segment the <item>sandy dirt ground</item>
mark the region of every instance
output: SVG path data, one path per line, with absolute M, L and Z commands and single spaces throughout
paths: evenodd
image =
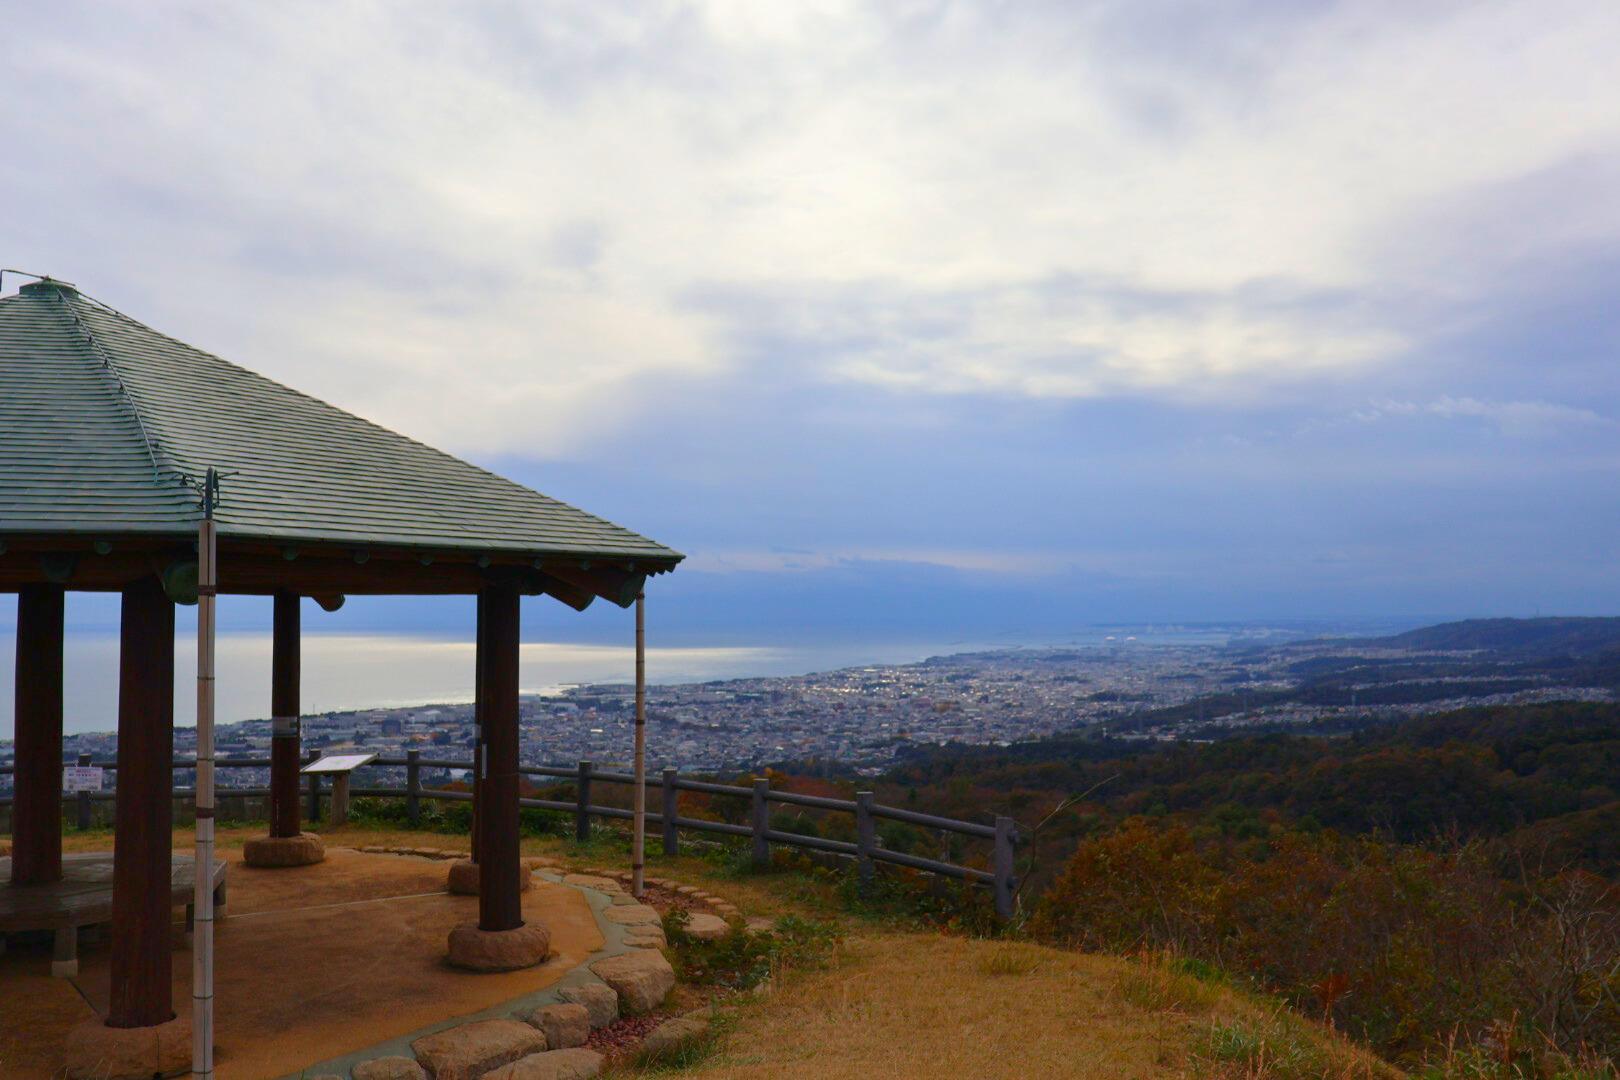
M 602 939 L 583 897 L 574 890 L 538 881 L 524 897 L 524 916 L 551 929 L 553 957 L 540 967 L 516 973 L 473 975 L 452 970 L 443 962 L 447 933 L 458 923 L 477 921 L 477 899 L 444 893 L 447 863 L 332 849 L 322 865 L 262 871 L 241 865 L 239 849 L 228 851 L 229 916 L 216 930 L 216 1058 L 220 1080 L 256 1080 L 294 1072 L 308 1063 L 327 1059 L 543 988 L 602 946 Z M 49 944 L 13 949 L 0 959 L 0 1075 L 18 1080 L 59 1076 L 63 1039 L 74 1023 L 105 1011 L 109 994 L 107 944 L 102 936 L 81 945 L 81 975 L 73 981 L 49 977 Z M 183 938 L 183 909 L 176 909 L 174 971 L 176 1007 L 189 1010 L 192 955 Z

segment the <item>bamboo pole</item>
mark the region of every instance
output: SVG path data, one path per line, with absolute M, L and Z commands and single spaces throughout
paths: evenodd
M 212 884 L 214 853 L 214 706 L 215 672 L 216 539 L 213 513 L 218 487 L 217 473 L 209 468 L 204 484 L 204 517 L 199 526 L 198 559 L 198 631 L 196 817 L 194 868 L 193 1007 L 192 1073 L 194 1080 L 213 1080 L 213 1024 L 214 896 Z
M 635 607 L 635 712 L 632 856 L 632 895 L 639 899 L 644 896 L 644 865 L 646 798 L 645 775 L 645 710 L 646 697 L 645 674 L 645 627 L 644 592 L 637 596 Z

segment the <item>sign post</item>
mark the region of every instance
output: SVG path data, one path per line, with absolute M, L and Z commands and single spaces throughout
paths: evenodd
M 378 756 L 374 753 L 322 756 L 300 770 L 310 776 L 313 782 L 317 782 L 320 774 L 329 774 L 332 778 L 332 793 L 329 820 L 333 828 L 345 823 L 348 811 L 350 778 L 353 770 L 368 764 Z

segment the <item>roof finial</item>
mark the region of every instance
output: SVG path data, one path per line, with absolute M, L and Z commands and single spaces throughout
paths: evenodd
M 202 502 L 205 519 L 212 520 L 214 515 L 214 510 L 218 503 L 219 481 L 219 474 L 215 468 L 209 466 L 205 476 L 202 495 Z

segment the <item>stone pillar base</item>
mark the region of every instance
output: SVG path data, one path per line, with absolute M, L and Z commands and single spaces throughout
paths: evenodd
M 480 891 L 480 876 L 479 865 L 469 859 L 461 859 L 451 862 L 448 873 L 448 892 L 458 895 L 478 895 Z M 520 892 L 529 892 L 533 886 L 532 872 L 527 865 L 521 867 L 519 884 Z
M 448 961 L 452 966 L 481 973 L 510 971 L 533 966 L 543 962 L 549 954 L 549 930 L 537 923 L 529 923 L 515 929 L 502 931 L 484 931 L 475 924 L 462 924 L 449 933 Z
M 150 1080 L 157 1076 L 166 1077 L 184 1075 L 190 1072 L 192 1047 L 192 1026 L 189 1018 L 176 1017 L 168 1022 L 152 1026 L 131 1028 L 111 1028 L 99 1019 L 83 1022 L 73 1028 L 67 1037 L 64 1075 L 70 1080 Z
M 311 865 L 323 861 L 325 856 L 324 844 L 317 834 L 302 832 L 295 836 L 289 837 L 266 836 L 250 839 L 244 844 L 243 857 L 245 865 L 260 868 L 275 868 Z

